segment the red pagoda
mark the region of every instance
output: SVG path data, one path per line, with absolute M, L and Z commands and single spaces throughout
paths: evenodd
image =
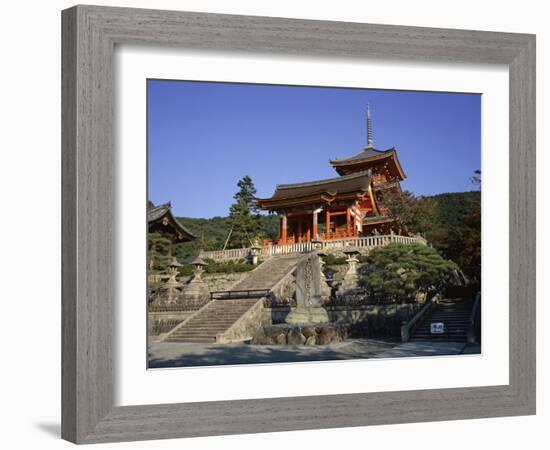
M 390 189 L 401 193 L 400 182 L 406 178 L 398 158 L 396 149 L 378 150 L 373 147 L 371 114 L 367 108 L 367 147 L 352 156 L 329 161 L 339 176 L 334 178 L 293 184 L 278 184 L 272 197 L 258 200 L 258 208 L 278 213 L 280 217 L 280 231 L 278 244 L 305 242 L 314 239 L 330 240 L 350 238 L 380 234 L 389 234 L 408 235 L 406 230 L 395 217 L 390 216 L 383 204 L 383 193 Z

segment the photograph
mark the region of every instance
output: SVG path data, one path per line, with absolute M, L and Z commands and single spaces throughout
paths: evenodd
M 2 235 L 5 312 L 2 327 L 6 368 L 1 372 L 5 449 L 65 450 L 71 445 L 92 445 L 92 449 L 146 449 L 225 450 L 338 449 L 345 445 L 417 450 L 438 445 L 446 450 L 544 448 L 550 421 L 550 389 L 545 389 L 544 369 L 550 367 L 550 336 L 544 324 L 550 238 L 545 240 L 550 192 L 544 146 L 550 116 L 549 55 L 550 29 L 543 1 L 507 5 L 495 0 L 448 5 L 434 0 L 381 2 L 191 1 L 106 0 L 97 4 L 33 1 L 4 3 L 2 76 L 4 116 L 1 189 L 7 214 Z M 46 259 L 30 278 L 29 262 Z M 26 293 L 28 285 L 41 287 L 37 296 Z
M 147 253 L 148 369 L 178 367 L 477 354 L 481 353 L 481 94 L 451 93 L 147 79 Z

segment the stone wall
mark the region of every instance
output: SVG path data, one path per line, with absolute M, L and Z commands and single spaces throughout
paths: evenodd
M 207 285 L 210 291 L 225 291 L 230 290 L 234 285 L 242 280 L 248 276 L 251 272 L 243 272 L 241 273 L 233 273 L 225 274 L 221 273 L 211 274 L 203 274 L 202 279 Z
M 259 299 L 257 303 L 252 308 L 247 311 L 225 332 L 216 337 L 216 343 L 226 343 L 237 342 L 251 339 L 262 326 L 269 324 L 267 317 L 264 311 L 263 299 Z
M 336 306 L 325 306 L 330 322 L 338 324 L 343 323 L 356 326 L 356 334 L 367 337 L 400 336 L 400 328 L 403 322 L 410 320 L 423 305 L 415 302 L 414 304 L 378 305 Z M 278 307 L 274 308 L 265 308 L 263 314 L 263 323 L 281 324 L 285 322 L 285 318 L 291 311 L 291 307 Z
M 159 336 L 168 332 L 196 311 L 184 311 L 178 312 L 174 311 L 166 312 L 148 312 L 148 336 Z
M 270 297 L 270 301 L 274 302 L 277 304 L 292 304 L 294 298 L 296 287 L 296 280 L 294 274 L 294 270 L 293 270 L 280 280 L 271 290 Z

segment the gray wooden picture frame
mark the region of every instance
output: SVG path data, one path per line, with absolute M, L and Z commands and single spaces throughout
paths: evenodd
M 76 443 L 86 443 L 265 432 L 535 414 L 535 39 L 534 35 L 320 21 L 87 6 L 76 6 L 62 12 L 62 235 L 62 437 Z M 510 175 L 509 384 L 498 386 L 245 400 L 114 407 L 113 398 L 113 368 L 114 260 L 114 170 L 113 56 L 115 45 L 127 43 L 214 50 L 361 58 L 372 57 L 426 61 L 504 64 L 509 67 L 510 105 Z

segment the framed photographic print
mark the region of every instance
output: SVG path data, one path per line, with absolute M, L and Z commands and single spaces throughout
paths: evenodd
M 535 38 L 530 35 L 84 6 L 63 11 L 63 438 L 80 443 L 200 436 L 528 414 L 535 412 L 535 79 Z

